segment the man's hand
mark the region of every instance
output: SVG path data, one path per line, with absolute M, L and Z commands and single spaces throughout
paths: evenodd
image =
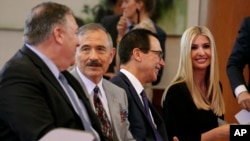
M 238 97 L 238 105 L 239 103 L 242 109 L 247 109 L 245 110 L 250 111 L 250 96 L 249 92 L 245 91 L 241 93 L 240 93 Z
M 117 37 L 117 41 L 118 43 L 125 34 L 127 29 L 127 18 L 125 16 L 121 16 L 119 21 L 117 25 L 117 30 L 118 34 Z

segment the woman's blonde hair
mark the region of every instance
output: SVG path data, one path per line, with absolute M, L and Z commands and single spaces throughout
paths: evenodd
M 193 100 L 195 104 L 198 109 L 210 110 L 211 109 L 216 115 L 220 116 L 224 114 L 225 112 L 225 106 L 224 101 L 222 95 L 222 89 L 219 84 L 220 84 L 219 77 L 219 69 L 218 60 L 214 38 L 213 36 L 207 27 L 203 26 L 195 26 L 188 28 L 183 34 L 181 39 L 180 50 L 180 58 L 179 63 L 178 70 L 176 75 L 168 87 L 166 88 L 162 97 L 162 102 L 161 100 L 162 106 L 168 90 L 173 84 L 180 83 L 185 82 L 185 83 L 191 94 Z M 199 88 L 195 83 L 193 77 L 193 70 L 191 56 L 191 51 L 192 43 L 194 39 L 197 35 L 201 35 L 205 36 L 209 39 L 210 43 L 211 51 L 211 63 L 208 69 L 206 76 L 206 81 L 208 88 L 208 92 L 205 98 L 204 96 L 203 96 Z

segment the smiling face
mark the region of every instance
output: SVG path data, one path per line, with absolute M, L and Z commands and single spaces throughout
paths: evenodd
M 157 76 L 160 69 L 164 67 L 165 63 L 161 55 L 162 54 L 162 50 L 160 46 L 159 40 L 156 38 L 152 36 L 149 36 L 150 46 L 150 50 L 146 53 L 143 55 L 143 59 L 141 60 L 145 60 L 143 62 L 143 71 L 145 75 L 145 83 L 152 82 L 156 81 L 157 80 Z
M 95 83 L 98 83 L 101 79 L 103 75 L 107 70 L 109 66 L 112 61 L 115 51 L 115 50 L 111 45 L 108 38 L 107 34 L 104 31 L 100 30 L 97 30 L 93 31 L 88 31 L 84 34 L 78 37 L 80 45 L 78 49 L 77 48 L 77 53 L 76 58 L 77 64 L 80 70 L 84 75 Z
M 192 65 L 194 70 L 206 70 L 209 66 L 211 63 L 211 47 L 209 39 L 206 36 L 202 35 L 197 35 L 194 39 L 192 43 L 191 49 L 191 53 Z

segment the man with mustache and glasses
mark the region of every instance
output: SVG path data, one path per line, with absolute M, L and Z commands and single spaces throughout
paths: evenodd
M 127 117 L 128 104 L 126 94 L 124 90 L 113 84 L 107 80 L 103 78 L 104 73 L 106 72 L 113 58 L 115 53 L 115 49 L 113 47 L 111 38 L 107 31 L 99 24 L 95 23 L 91 23 L 81 27 L 78 32 L 79 46 L 76 53 L 76 65 L 71 72 L 78 80 L 83 88 L 92 106 L 98 117 L 101 124 L 103 135 L 110 141 L 121 141 L 134 140 L 132 135 L 129 130 L 129 123 Z

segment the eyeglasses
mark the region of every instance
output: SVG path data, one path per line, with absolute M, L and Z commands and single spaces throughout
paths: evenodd
M 161 60 L 163 57 L 163 52 L 158 50 L 148 50 L 157 55 L 158 55 L 158 56 Z

